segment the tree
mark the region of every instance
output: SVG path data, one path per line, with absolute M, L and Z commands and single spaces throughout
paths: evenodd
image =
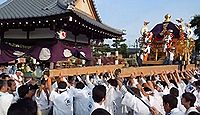
M 128 56 L 128 51 L 127 53 L 128 48 L 127 44 L 123 43 L 124 44 L 120 44 L 120 46 L 119 53 L 123 55 L 123 57 L 128 57 L 127 54 Z
M 122 45 L 120 44 L 126 41 L 126 39 L 118 38 L 112 41 L 115 42 L 111 45 L 117 49 L 115 50 L 118 50 L 120 45 Z
M 127 44 L 123 43 L 127 40 L 122 38 L 118 38 L 114 40 L 113 39 L 113 43 L 112 46 L 116 48 L 115 50 L 120 51 L 118 52 L 124 56 L 122 57 L 127 57 L 127 52 L 128 48 Z
M 198 50 L 199 52 L 200 48 L 200 38 L 199 40 L 200 36 L 200 15 L 195 15 L 191 21 L 190 24 L 191 22 L 191 27 L 195 28 L 194 33 L 197 37 L 198 35 L 198 40 L 196 40 L 196 46 L 195 44 L 196 50 Z
M 100 46 L 94 47 L 93 55 L 99 57 L 101 55 L 106 55 L 107 52 L 111 52 L 112 49 L 110 48 L 109 44 L 103 44 Z

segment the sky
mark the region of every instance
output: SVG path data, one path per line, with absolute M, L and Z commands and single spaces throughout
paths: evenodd
M 133 46 L 135 40 L 141 36 L 140 34 L 140 30 L 143 25 L 144 20 L 146 20 L 150 22 L 148 27 L 150 31 L 156 24 L 161 23 L 164 21 L 164 16 L 168 13 L 172 16 L 171 20 L 174 24 L 175 23 L 177 18 L 183 18 L 184 22 L 186 23 L 190 22 L 190 21 L 194 15 L 199 14 L 200 14 L 200 1 L 198 0 L 94 0 L 96 5 L 97 10 L 103 22 L 104 23 L 112 27 L 120 29 L 125 29 L 127 34 L 128 35 L 124 36 L 129 47 Z M 113 42 L 110 40 L 105 41 L 109 43 Z
M 200 14 L 200 1 L 198 0 L 94 0 L 98 12 L 102 20 L 105 24 L 118 29 L 122 29 L 126 30 L 126 34 L 124 37 L 129 47 L 132 47 L 136 39 L 140 37 L 140 30 L 143 25 L 144 20 L 146 20 L 150 22 L 149 27 L 148 25 L 150 31 L 156 24 L 163 22 L 164 18 L 164 17 L 168 12 L 172 17 L 172 22 L 176 23 L 175 19 L 179 18 L 183 18 L 185 23 L 189 22 L 195 14 Z M 107 40 L 104 42 L 111 44 L 113 40 Z M 0 4 L 6 1 L 7 0 L 0 0 Z

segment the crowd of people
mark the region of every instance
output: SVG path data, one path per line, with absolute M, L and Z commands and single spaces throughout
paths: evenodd
M 50 76 L 48 70 L 43 71 L 43 76 L 39 79 L 32 77 L 24 77 L 23 72 L 17 71 L 14 74 L 0 73 L 0 114 L 3 115 L 200 115 L 200 69 L 196 68 L 195 69 L 179 71 L 176 70 L 172 71 L 164 71 L 161 73 L 153 73 L 145 76 L 141 71 L 141 75 L 135 75 L 134 73 L 126 77 L 120 77 L 120 71 L 116 74 L 111 72 L 88 74 L 72 76 L 65 76 L 61 75 L 57 76 Z

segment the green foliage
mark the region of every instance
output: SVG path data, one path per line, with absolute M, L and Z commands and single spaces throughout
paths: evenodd
M 115 50 L 118 50 L 121 55 L 122 53 L 123 57 L 127 57 L 128 53 L 127 49 L 128 51 L 128 47 L 127 44 L 123 43 L 127 40 L 126 39 L 120 38 L 113 40 L 113 42 L 112 46 L 115 47 Z
M 123 57 L 128 57 L 128 48 L 127 44 L 123 43 L 124 44 L 120 44 L 120 46 L 119 53 L 123 55 Z
M 121 44 L 122 43 L 126 41 L 126 39 L 120 39 L 122 38 L 113 40 L 113 42 L 112 46 L 116 48 L 117 49 L 119 49 L 119 47 Z
M 195 15 L 191 21 L 190 24 L 191 22 L 191 27 L 195 28 L 194 33 L 197 37 L 198 35 L 198 40 L 196 40 L 195 47 L 196 51 L 199 51 L 200 49 L 200 39 L 199 41 L 200 35 L 200 15 Z
M 112 50 L 109 45 L 110 44 L 103 44 L 103 45 L 96 47 L 94 47 L 93 54 L 95 56 L 99 57 L 101 55 L 106 55 L 106 52 L 111 52 Z

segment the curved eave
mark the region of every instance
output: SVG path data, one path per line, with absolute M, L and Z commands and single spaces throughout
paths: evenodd
M 113 28 L 104 24 L 92 19 L 85 15 L 77 11 L 72 10 L 72 13 L 73 11 L 76 15 L 77 16 L 87 22 L 93 25 L 94 26 L 95 26 L 106 31 L 111 34 L 113 34 L 119 37 L 120 36 L 125 35 L 125 33 L 123 33 L 123 31 Z

